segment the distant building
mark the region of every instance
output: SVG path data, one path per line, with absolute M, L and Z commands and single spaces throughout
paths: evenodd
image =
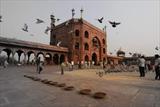
M 118 64 L 122 64 L 124 57 L 120 57 L 116 56 L 107 55 L 107 60 L 108 64 L 112 64 L 117 65 Z
M 122 49 L 119 49 L 117 52 L 117 56 L 120 57 L 125 57 L 125 53 L 126 52 L 122 51 Z
M 133 57 L 126 57 L 122 60 L 128 65 L 138 65 L 138 57 L 131 56 Z M 150 64 L 153 65 L 154 65 L 154 60 L 155 60 L 154 56 L 148 56 L 144 58 L 146 59 L 144 60 L 149 61 Z
M 67 47 L 69 51 L 68 56 L 68 60 L 69 62 L 74 61 L 75 64 L 82 63 L 82 64 L 86 61 L 94 61 L 95 64 L 99 64 L 100 60 L 101 61 L 105 62 L 107 59 L 107 51 L 106 40 L 107 36 L 106 32 L 94 26 L 88 22 L 81 18 L 80 19 L 74 18 L 73 18 L 69 20 L 56 26 L 53 25 L 51 28 L 50 43 L 50 45 L 56 45 L 61 42 L 60 46 L 65 47 Z

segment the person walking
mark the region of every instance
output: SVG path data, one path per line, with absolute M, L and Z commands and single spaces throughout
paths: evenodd
M 7 69 L 8 64 L 7 59 L 6 58 L 3 65 L 5 69 L 6 67 Z
M 39 68 L 40 62 L 40 58 L 39 56 L 36 60 L 36 71 L 39 72 L 39 70 L 40 66 Z
M 65 74 L 64 73 L 64 70 L 65 64 L 63 61 L 60 66 L 61 68 L 61 75 Z
M 74 61 L 71 61 L 72 71 L 74 68 Z
M 159 79 L 160 81 L 160 57 L 157 53 L 155 56 L 155 71 L 156 73 L 155 80 Z
M 139 59 L 139 67 L 140 77 L 145 77 L 145 61 L 144 56 L 141 56 Z
M 39 65 L 37 66 L 39 67 L 38 71 L 39 75 L 43 69 L 43 64 L 42 66 L 43 62 L 40 61 Z

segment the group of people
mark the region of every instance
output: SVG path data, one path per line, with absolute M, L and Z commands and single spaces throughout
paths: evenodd
M 154 68 L 156 76 L 155 75 L 155 80 L 159 79 L 160 81 L 160 57 L 157 53 L 155 56 Z M 139 67 L 140 77 L 145 77 L 145 73 L 146 63 L 144 56 L 141 56 L 138 60 Z

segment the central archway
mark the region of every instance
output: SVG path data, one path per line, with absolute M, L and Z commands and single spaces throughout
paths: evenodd
M 94 61 L 94 65 L 98 64 L 97 63 L 97 57 L 96 53 L 93 53 L 92 56 L 92 61 Z

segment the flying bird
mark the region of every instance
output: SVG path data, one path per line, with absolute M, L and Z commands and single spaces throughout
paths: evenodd
M 61 42 L 60 40 L 57 44 L 58 48 L 60 46 Z
M 158 45 L 157 47 L 156 45 L 155 50 L 159 50 Z
M 45 34 L 48 34 L 48 31 L 52 29 L 51 28 L 47 26 L 46 31 L 45 29 Z
M 110 56 L 111 55 L 114 53 L 110 52 Z
M 44 23 L 44 21 L 40 19 L 35 19 L 37 20 L 36 23 L 37 24 Z
M 111 27 L 115 27 L 120 24 L 122 23 L 118 22 L 113 21 L 115 22 L 113 22 L 109 21 L 109 23 L 113 26 Z
M 129 55 L 132 55 L 131 51 L 130 53 L 129 51 Z
M 24 24 L 24 27 L 22 29 L 23 31 L 28 32 L 28 25 L 26 24 Z
M 0 22 L 2 22 L 2 16 L 0 14 Z
M 103 17 L 99 19 L 97 19 L 99 23 L 102 23 Z
M 58 19 L 57 17 L 57 22 L 60 21 L 59 17 Z

